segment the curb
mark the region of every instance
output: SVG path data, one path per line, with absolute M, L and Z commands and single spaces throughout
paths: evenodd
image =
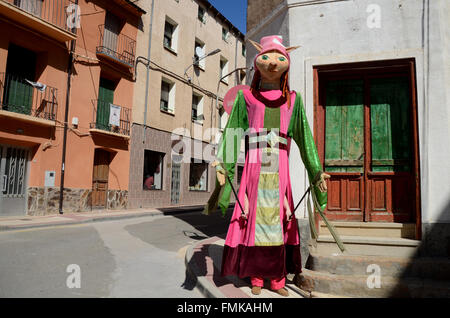
M 22 229 L 35 228 L 41 228 L 57 226 L 70 225 L 83 224 L 87 223 L 105 221 L 125 219 L 131 218 L 135 218 L 149 216 L 163 215 L 163 212 L 145 212 L 145 213 L 125 215 L 112 216 L 114 215 L 106 216 L 100 216 L 89 218 L 89 217 L 83 220 L 72 220 L 55 222 L 45 223 L 30 224 L 12 225 L 0 225 L 0 231 L 6 231 Z
M 90 215 L 78 215 L 75 213 L 65 214 L 74 218 L 60 221 L 46 223 L 44 219 L 39 223 L 27 224 L 26 223 L 14 225 L 1 225 L 2 221 L 0 217 L 0 232 L 6 231 L 35 228 L 41 228 L 57 226 L 70 225 L 83 224 L 96 222 L 116 220 L 163 215 L 173 215 L 197 211 L 204 207 L 202 206 L 194 206 L 175 208 L 171 209 L 169 208 L 151 209 L 151 211 L 143 212 L 131 212 L 128 214 L 122 214 L 114 215 L 114 212 L 110 212 L 106 215 L 88 216 Z M 48 217 L 61 216 L 58 214 L 53 215 L 47 215 Z M 122 213 L 125 210 L 118 210 L 115 212 Z M 19 218 L 24 218 L 28 216 L 22 216 Z M 77 218 L 85 218 L 83 219 L 75 219 Z

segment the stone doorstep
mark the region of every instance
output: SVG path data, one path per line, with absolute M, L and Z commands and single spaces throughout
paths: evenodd
M 359 236 L 340 236 L 346 250 L 342 252 L 337 245 L 334 239 L 331 235 L 329 236 L 321 235 L 317 240 L 317 244 L 314 244 L 312 240 L 309 243 L 310 252 L 322 255 L 332 255 L 375 256 L 385 256 L 406 258 L 410 258 L 415 255 L 420 244 L 420 241 L 408 239 L 398 238 L 371 237 Z
M 380 256 L 347 256 L 343 255 L 337 256 L 328 256 L 311 253 L 307 262 L 308 269 L 317 272 L 342 275 L 367 274 L 368 265 L 375 264 L 379 266 L 383 275 L 394 277 L 416 277 L 432 279 L 450 280 L 450 260 L 446 258 L 434 258 L 428 257 L 408 259 L 404 258 Z
M 356 244 L 378 245 L 389 246 L 400 246 L 417 247 L 420 245 L 420 241 L 411 239 L 399 238 L 382 237 L 360 236 L 340 236 L 343 243 Z M 322 242 L 327 243 L 335 243 L 334 238 L 330 235 L 319 235 L 317 242 L 320 243 Z
M 321 273 L 306 269 L 298 276 L 297 284 L 305 293 L 318 293 L 356 297 L 428 297 L 450 297 L 450 284 L 446 281 L 412 278 L 397 278 L 386 276 L 381 276 L 381 281 L 380 288 L 369 288 L 367 283 L 370 273 L 365 275 L 338 275 L 326 273 Z
M 354 222 L 332 221 L 332 223 L 336 230 L 340 235 L 355 236 L 368 236 L 402 238 L 406 238 L 413 239 L 415 236 L 415 223 L 398 223 L 376 222 Z M 331 235 L 326 225 L 323 221 L 320 221 L 319 235 Z

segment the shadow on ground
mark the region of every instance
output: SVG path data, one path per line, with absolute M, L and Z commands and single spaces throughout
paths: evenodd
M 211 243 L 213 244 L 203 244 L 200 250 L 196 250 L 193 255 L 188 264 L 186 264 L 186 279 L 182 286 L 184 289 L 192 290 L 197 285 L 197 277 L 205 277 L 209 274 L 207 268 L 207 256 L 210 256 L 213 262 L 213 268 L 212 279 L 215 286 L 219 288 L 225 285 L 233 284 L 237 289 L 245 286 L 249 286 L 250 282 L 249 279 L 240 279 L 233 276 L 221 277 L 221 266 L 223 249 L 222 245 Z M 196 273 L 194 278 L 188 270 L 188 268 L 195 269 Z

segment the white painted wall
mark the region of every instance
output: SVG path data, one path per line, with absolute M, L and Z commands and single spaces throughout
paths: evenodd
M 313 124 L 313 66 L 328 64 L 402 58 L 415 58 L 417 71 L 416 75 L 418 104 L 420 156 L 422 223 L 450 223 L 450 47 L 450 0 L 350 0 L 334 1 L 288 0 L 263 21 L 266 26 L 259 26 L 247 32 L 247 37 L 258 41 L 263 35 L 280 34 L 286 39 L 285 45 L 301 45 L 302 47 L 291 54 L 291 88 L 302 93 L 310 126 Z M 303 169 L 298 170 L 301 160 L 296 146 L 291 149 L 290 165 L 294 196 L 298 200 L 306 187 L 306 177 Z M 369 28 L 367 21 L 373 11 L 367 12 L 369 5 L 377 4 L 380 11 L 380 28 Z M 249 52 L 246 63 L 252 63 L 255 52 L 248 44 Z

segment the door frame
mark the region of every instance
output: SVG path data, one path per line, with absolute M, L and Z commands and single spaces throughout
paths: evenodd
M 413 187 L 415 195 L 415 199 L 413 203 L 413 210 L 416 227 L 415 235 L 417 239 L 421 239 L 422 234 L 421 227 L 421 203 L 420 180 L 420 165 L 418 128 L 416 66 L 415 58 L 404 58 L 400 59 L 334 64 L 313 66 L 313 102 L 314 122 L 313 126 L 314 134 L 314 140 L 317 146 L 319 158 L 324 168 L 325 153 L 324 148 L 325 132 L 324 113 L 325 109 L 324 104 L 325 90 L 323 78 L 331 78 L 335 77 L 341 79 L 360 78 L 364 78 L 365 84 L 364 110 L 365 122 L 367 119 L 367 115 L 370 123 L 370 107 L 368 97 L 369 94 L 366 79 L 372 77 L 388 77 L 406 75 L 409 79 L 410 111 L 411 133 L 413 164 Z M 365 148 L 364 165 L 367 165 L 371 154 L 367 153 Z M 370 127 L 365 127 L 365 135 Z M 367 188 L 366 183 L 362 187 Z

